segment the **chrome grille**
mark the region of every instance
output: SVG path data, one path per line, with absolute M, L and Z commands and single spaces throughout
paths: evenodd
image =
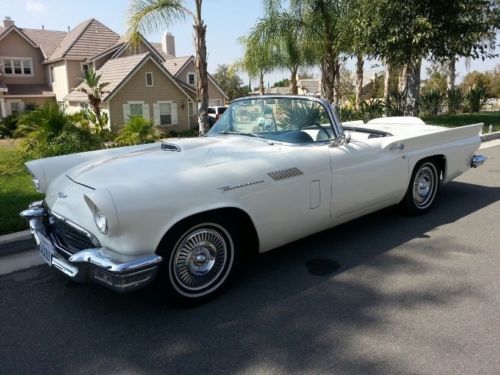
M 59 243 L 67 250 L 73 253 L 81 250 L 93 248 L 98 247 L 92 241 L 88 234 L 77 228 L 73 226 L 64 220 L 54 216 L 51 216 L 52 220 L 53 220 L 52 233 Z

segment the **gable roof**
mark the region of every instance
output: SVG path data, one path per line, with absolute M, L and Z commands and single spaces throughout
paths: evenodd
M 101 75 L 101 82 L 105 82 L 109 84 L 105 87 L 107 93 L 102 100 L 105 101 L 113 96 L 134 72 L 138 69 L 148 60 L 149 60 L 156 64 L 165 74 L 186 96 L 191 97 L 191 96 L 179 83 L 157 60 L 152 58 L 150 53 L 143 54 L 127 56 L 125 57 L 110 59 L 96 72 Z M 86 85 L 82 82 L 79 86 L 68 94 L 65 99 L 69 101 L 84 101 L 87 99 L 87 95 L 78 90 Z
M 174 76 L 176 76 L 184 67 L 188 65 L 191 60 L 195 60 L 193 56 L 183 56 L 185 57 L 170 58 L 166 60 L 163 64 L 168 71 Z
M 50 57 L 61 42 L 67 34 L 67 32 L 61 31 L 47 30 L 33 29 L 21 28 L 22 31 L 34 42 L 40 47 L 46 60 Z
M 32 40 L 24 33 L 17 27 L 15 25 L 11 25 L 5 28 L 3 27 L 0 28 L 0 40 L 7 36 L 10 32 L 14 31 L 15 32 L 23 38 L 26 42 L 30 44 L 34 47 L 36 48 L 37 47 L 36 43 Z
M 85 59 L 107 49 L 116 43 L 120 37 L 119 35 L 95 19 L 92 18 L 79 24 L 67 34 L 52 54 L 49 60 L 52 61 L 64 58 L 69 59 Z

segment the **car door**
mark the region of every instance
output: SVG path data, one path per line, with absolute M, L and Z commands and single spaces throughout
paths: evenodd
M 404 149 L 404 144 L 400 142 L 388 144 L 385 138 L 373 138 L 362 140 L 353 140 L 349 143 L 331 148 L 332 168 L 332 217 L 337 218 L 351 214 L 355 216 L 357 212 L 373 209 L 377 209 L 384 205 L 388 206 L 396 203 L 403 197 L 407 187 L 409 168 Z

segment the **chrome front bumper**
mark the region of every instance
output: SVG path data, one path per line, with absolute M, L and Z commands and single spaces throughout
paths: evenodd
M 476 168 L 484 164 L 487 159 L 487 157 L 483 155 L 473 155 L 471 162 L 471 167 Z
M 162 261 L 162 257 L 154 255 L 139 257 L 131 257 L 125 261 L 120 261 L 112 257 L 113 252 L 104 248 L 96 248 L 86 249 L 73 253 L 68 258 L 67 251 L 54 241 L 49 232 L 47 221 L 48 211 L 43 207 L 41 202 L 33 202 L 28 209 L 19 214 L 29 221 L 30 229 L 36 241 L 43 258 L 50 266 L 59 270 L 77 282 L 83 282 L 90 280 L 104 285 L 118 292 L 127 292 L 147 285 L 153 280 Z

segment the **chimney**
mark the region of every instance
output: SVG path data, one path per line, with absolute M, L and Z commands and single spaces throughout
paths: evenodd
M 169 32 L 165 32 L 163 35 L 162 41 L 161 43 L 163 52 L 170 56 L 175 57 L 176 56 L 175 51 L 175 37 Z
M 12 25 L 14 25 L 14 21 L 9 17 L 7 15 L 3 21 L 3 27 L 6 28 Z

